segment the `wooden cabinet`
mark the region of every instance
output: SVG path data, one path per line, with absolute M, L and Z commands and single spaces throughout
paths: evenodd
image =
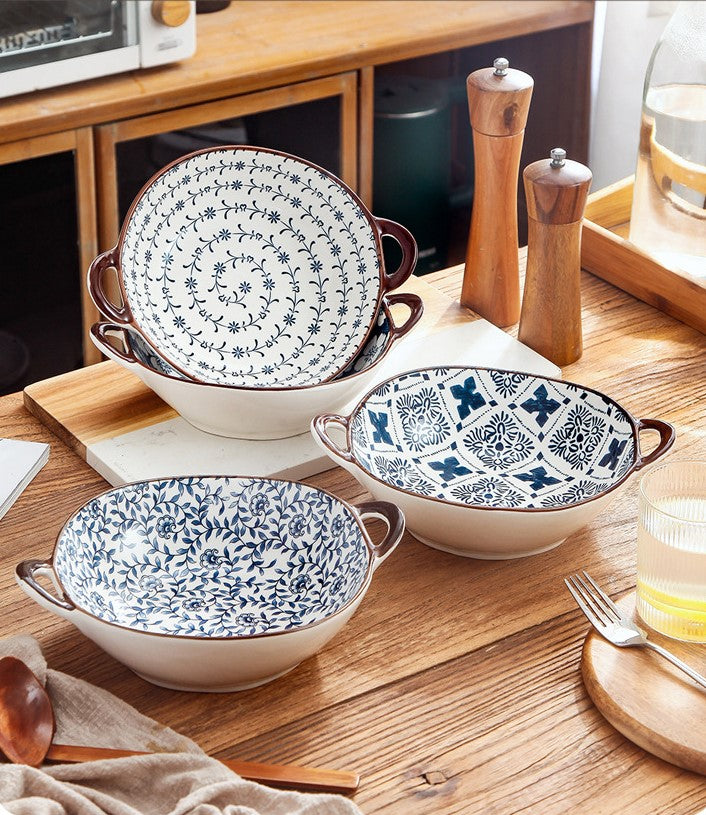
M 261 124 L 255 143 L 266 147 L 295 128 L 307 127 L 298 144 L 313 150 L 321 134 L 336 148 L 320 160 L 358 192 L 366 204 L 372 205 L 374 138 L 374 92 L 376 75 L 402 68 L 459 77 L 506 46 L 515 49 L 521 61 L 527 57 L 549 103 L 539 108 L 530 161 L 544 140 L 559 131 L 571 156 L 584 161 L 588 132 L 590 57 L 593 5 L 590 0 L 510 0 L 506 2 L 366 0 L 236 0 L 226 10 L 199 16 L 197 23 L 197 54 L 181 63 L 113 76 L 3 100 L 0 104 L 0 163 L 70 150 L 76 156 L 76 236 L 85 363 L 98 357 L 86 335 L 97 314 L 85 294 L 83 279 L 89 260 L 100 250 L 113 246 L 128 199 L 157 167 L 138 167 L 133 158 L 148 139 L 169 141 L 173 132 L 210 129 L 214 123 L 238 120 Z M 458 156 L 464 154 L 462 128 L 456 134 Z M 262 135 L 265 121 L 278 136 Z M 455 117 L 461 122 L 465 116 L 460 105 Z M 21 270 L 7 269 L 4 274 L 19 274 Z

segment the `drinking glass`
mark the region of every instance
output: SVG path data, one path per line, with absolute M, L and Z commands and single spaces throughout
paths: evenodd
M 637 612 L 644 622 L 657 631 L 673 638 L 706 643 L 706 461 L 674 461 L 651 470 L 640 482 L 637 545 Z

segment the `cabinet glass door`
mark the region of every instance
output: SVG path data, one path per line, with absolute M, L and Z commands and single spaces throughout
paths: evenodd
M 82 366 L 82 323 L 73 156 L 69 151 L 0 166 L 0 242 L 3 248 L 2 265 L 2 296 L 0 300 L 0 393 L 15 392 L 30 383 Z
M 88 265 L 97 252 L 93 142 L 90 127 L 40 137 L 27 141 L 0 144 L 0 228 L 2 296 L 0 300 L 0 393 L 15 392 L 36 381 L 60 374 L 100 359 L 100 355 L 88 338 L 88 329 L 97 318 L 97 311 L 90 302 L 83 282 Z

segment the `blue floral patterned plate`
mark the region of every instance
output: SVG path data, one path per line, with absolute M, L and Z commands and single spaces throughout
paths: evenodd
M 106 651 L 149 680 L 165 686 L 195 690 L 234 690 L 260 684 L 284 673 L 321 648 L 346 623 L 364 597 L 375 569 L 397 545 L 405 528 L 399 508 L 381 501 L 352 506 L 320 489 L 291 481 L 233 477 L 185 477 L 141 482 L 113 489 L 88 502 L 67 521 L 58 538 L 51 562 L 25 561 L 16 567 L 19 585 L 40 604 L 72 622 Z M 389 529 L 379 544 L 373 544 L 363 524 L 368 518 L 382 519 Z M 49 593 L 34 577 L 45 574 L 64 595 Z
M 667 452 L 675 436 L 672 426 L 657 419 L 634 420 L 627 411 L 609 397 L 588 388 L 555 379 L 504 370 L 452 367 L 411 371 L 380 384 L 363 398 L 350 417 L 323 415 L 313 421 L 315 439 L 376 496 L 397 502 L 405 513 L 410 531 L 422 540 L 450 551 L 487 557 L 507 557 L 550 548 L 588 520 L 629 474 Z M 648 428 L 660 432 L 660 444 L 649 456 L 640 456 L 638 433 Z M 348 450 L 341 449 L 325 434 L 328 423 L 342 424 L 347 430 Z
M 391 484 L 425 495 L 472 505 L 517 508 L 562 506 L 582 501 L 606 489 L 622 478 L 634 461 L 634 425 L 627 413 L 606 397 L 568 383 L 538 379 L 534 376 L 500 370 L 439 370 L 406 374 L 379 387 L 369 396 L 351 423 L 352 449 L 358 461 L 374 475 Z
M 327 492 L 295 482 L 238 478 L 199 478 L 195 477 L 143 482 L 109 491 L 88 503 L 68 521 L 59 538 L 53 566 L 67 596 L 80 607 L 99 618 L 129 627 L 179 636 L 238 636 L 299 628 L 336 613 L 356 595 L 367 578 L 372 557 L 356 513 Z
M 166 167 L 143 188 L 126 217 L 117 247 L 96 258 L 89 271 L 88 288 L 98 308 L 117 323 L 131 325 L 171 366 L 195 381 L 238 386 L 290 388 L 329 381 L 346 368 L 364 345 L 376 319 L 382 294 L 399 286 L 410 275 L 416 262 L 416 244 L 407 230 L 393 222 L 373 217 L 353 192 L 335 176 L 296 157 L 261 148 L 233 146 L 195 152 Z M 381 238 L 390 234 L 402 246 L 403 258 L 399 269 L 389 276 L 382 267 Z M 124 305 L 113 305 L 103 287 L 103 274 L 108 267 L 117 268 Z

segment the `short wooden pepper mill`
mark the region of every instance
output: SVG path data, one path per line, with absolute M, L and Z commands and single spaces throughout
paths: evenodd
M 566 150 L 555 148 L 551 150 L 551 158 L 535 162 L 526 167 L 523 174 L 528 212 L 528 249 L 525 285 L 518 336 L 519 340 L 559 366 L 566 365 L 580 358 L 582 351 L 580 276 L 580 256 L 581 224 L 592 175 L 587 167 L 575 161 L 566 160 Z
M 493 67 L 472 72 L 467 79 L 467 91 L 474 146 L 475 190 L 461 297 L 461 303 L 498 326 L 505 327 L 516 323 L 520 315 L 520 297 L 517 232 L 517 194 L 520 158 L 526 122 L 534 83 L 532 77 L 521 71 L 510 68 L 506 58 L 497 58 Z

